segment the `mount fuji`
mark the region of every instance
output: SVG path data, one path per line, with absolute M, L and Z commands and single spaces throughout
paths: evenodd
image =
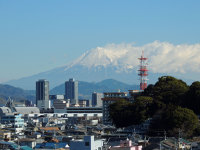
M 172 75 L 187 79 L 191 81 L 195 80 L 199 76 L 199 72 L 197 68 L 200 66 L 200 55 L 199 57 L 200 44 L 190 45 L 185 44 L 179 45 L 174 45 L 167 42 L 161 42 L 157 41 L 141 46 L 136 46 L 132 44 L 110 44 L 103 47 L 98 47 L 86 52 L 78 58 L 70 63 L 61 67 L 56 68 L 51 70 L 27 77 L 16 80 L 13 80 L 6 83 L 11 85 L 25 89 L 35 89 L 35 82 L 39 79 L 45 79 L 49 80 L 51 89 L 65 82 L 70 78 L 74 78 L 80 81 L 94 82 L 98 82 L 105 79 L 114 79 L 125 83 L 132 84 L 139 84 L 138 76 L 139 62 L 138 58 L 139 58 L 144 50 L 144 55 L 148 58 L 148 67 L 150 71 L 149 74 L 149 83 L 153 83 L 157 80 L 159 76 L 166 75 Z M 192 78 L 190 72 L 194 72 L 193 76 Z M 195 63 L 195 65 L 191 66 L 192 63 Z

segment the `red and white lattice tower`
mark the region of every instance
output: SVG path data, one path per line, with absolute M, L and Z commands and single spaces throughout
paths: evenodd
M 138 71 L 139 71 L 139 74 L 138 74 L 140 77 L 140 90 L 145 90 L 143 89 L 147 88 L 147 82 L 148 78 L 147 80 L 148 73 L 147 64 L 147 59 L 149 59 L 144 57 L 144 52 L 142 52 L 142 54 L 140 58 L 138 58 L 140 61 L 140 67 Z

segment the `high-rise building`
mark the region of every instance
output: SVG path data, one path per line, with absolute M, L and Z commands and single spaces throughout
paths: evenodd
M 41 108 L 45 109 L 50 108 L 49 93 L 49 81 L 48 81 L 44 79 L 40 79 L 42 80 L 38 80 L 36 83 L 36 104 L 38 108 L 43 109 Z
M 70 78 L 72 79 L 69 79 L 69 81 L 66 81 L 65 84 L 65 95 L 66 99 L 70 99 L 70 103 L 73 104 L 78 104 L 78 81 L 74 81 L 76 80 L 74 78 Z
M 101 99 L 103 98 L 103 94 L 101 93 L 93 92 L 92 95 L 92 107 L 102 107 L 102 100 Z

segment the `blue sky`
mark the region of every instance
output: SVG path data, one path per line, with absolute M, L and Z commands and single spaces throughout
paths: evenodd
M 118 44 L 121 43 L 135 43 L 139 45 L 147 44 L 156 40 L 169 42 L 173 44 L 191 44 L 200 43 L 200 0 L 169 0 L 165 1 L 157 0 L 103 0 L 99 1 L 93 0 L 34 0 L 30 1 L 24 0 L 13 1 L 9 0 L 0 0 L 0 66 L 1 70 L 0 77 L 0 82 L 6 81 L 11 79 L 15 79 L 31 75 L 58 67 L 68 63 L 76 58 L 86 51 L 97 47 L 112 43 Z

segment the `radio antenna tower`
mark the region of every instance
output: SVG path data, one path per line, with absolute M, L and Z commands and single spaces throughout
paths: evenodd
M 147 80 L 148 73 L 147 64 L 147 59 L 149 58 L 145 58 L 144 55 L 144 51 L 142 51 L 142 54 L 140 58 L 138 58 L 140 61 L 140 67 L 138 71 L 139 71 L 139 74 L 138 74 L 140 77 L 140 90 L 145 90 L 143 89 L 147 88 L 147 82 L 148 78 Z

